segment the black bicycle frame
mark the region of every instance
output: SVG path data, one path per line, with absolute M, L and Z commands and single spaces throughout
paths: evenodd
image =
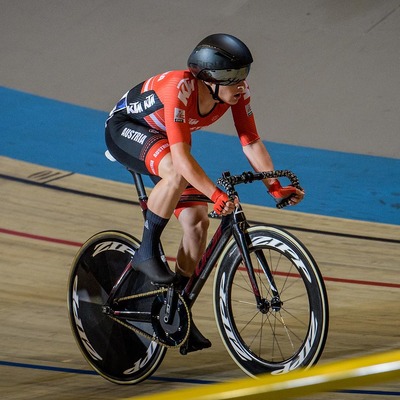
M 247 230 L 249 225 L 243 211 L 239 203 L 232 214 L 222 217 L 221 222 L 209 242 L 207 247 L 192 276 L 183 291 L 189 307 L 194 303 L 211 273 L 223 250 L 233 235 L 238 247 L 242 258 L 246 267 L 258 307 L 261 307 L 263 303 L 260 294 L 249 251 L 251 244 L 251 240 Z M 144 216 L 147 209 L 147 195 L 141 175 L 135 171 L 129 170 L 133 177 L 137 191 L 138 196 Z M 274 296 L 280 296 L 277 292 L 273 277 L 267 262 L 262 252 L 256 252 L 257 258 L 261 266 L 269 281 Z

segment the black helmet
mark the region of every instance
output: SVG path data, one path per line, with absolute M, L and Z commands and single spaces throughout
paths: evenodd
M 232 35 L 219 33 L 211 35 L 202 40 L 195 48 L 189 57 L 188 62 L 188 66 L 192 74 L 197 78 L 207 82 L 222 85 L 233 85 L 247 78 L 250 68 L 250 64 L 254 61 L 249 49 L 242 41 Z

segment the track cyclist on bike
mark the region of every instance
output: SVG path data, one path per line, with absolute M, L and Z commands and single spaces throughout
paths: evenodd
M 188 70 L 177 70 L 165 72 L 150 78 L 129 90 L 115 106 L 106 122 L 105 137 L 109 152 L 115 159 L 128 168 L 151 177 L 156 184 L 148 199 L 148 207 L 141 245 L 133 259 L 133 267 L 145 274 L 154 282 L 165 285 L 178 280 L 182 285 L 189 279 L 206 247 L 207 231 L 209 225 L 207 204 L 199 202 L 177 203 L 183 193 L 199 191 L 212 200 L 216 212 L 224 216 L 233 212 L 234 204 L 223 191 L 218 188 L 191 154 L 191 133 L 210 125 L 219 119 L 230 108 L 240 141 L 245 155 L 255 171 L 266 171 L 273 170 L 272 160 L 258 134 L 250 104 L 250 91 L 246 81 L 253 59 L 249 49 L 242 41 L 231 35 L 218 33 L 208 36 L 195 47 L 188 60 Z M 166 267 L 160 257 L 159 244 L 161 235 L 173 212 L 182 226 L 183 234 L 177 255 L 175 269 L 176 275 Z M 278 199 L 292 195 L 291 204 L 297 204 L 305 193 L 293 187 L 282 187 L 278 180 L 271 179 L 264 182 L 269 193 Z M 187 352 L 210 348 L 211 342 L 203 336 L 192 321 Z

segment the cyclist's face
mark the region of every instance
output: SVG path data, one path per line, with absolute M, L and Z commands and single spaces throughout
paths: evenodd
M 246 89 L 246 86 L 245 81 L 240 81 L 239 83 L 229 86 L 219 86 L 219 90 L 218 94 L 219 98 L 227 104 L 232 105 L 236 104 L 239 100 L 241 96 L 245 93 Z

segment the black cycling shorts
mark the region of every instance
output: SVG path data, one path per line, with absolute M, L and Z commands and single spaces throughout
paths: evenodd
M 126 167 L 142 174 L 158 176 L 158 166 L 162 158 L 170 152 L 169 145 L 166 134 L 163 132 L 138 124 L 133 121 L 126 118 L 123 114 L 115 113 L 107 122 L 105 132 L 105 139 L 108 150 L 115 159 Z
M 163 157 L 170 152 L 169 144 L 165 133 L 136 123 L 126 118 L 123 114 L 116 113 L 107 122 L 105 132 L 105 138 L 107 147 L 112 156 L 119 162 L 126 167 L 132 170 L 145 175 L 150 175 L 150 177 L 155 184 L 160 180 L 158 173 L 158 166 Z M 175 209 L 174 214 L 178 218 L 181 212 L 186 208 L 196 206 L 208 207 L 204 201 L 188 201 L 180 202 Z M 188 185 L 182 195 L 196 195 L 201 194 L 198 190 Z

